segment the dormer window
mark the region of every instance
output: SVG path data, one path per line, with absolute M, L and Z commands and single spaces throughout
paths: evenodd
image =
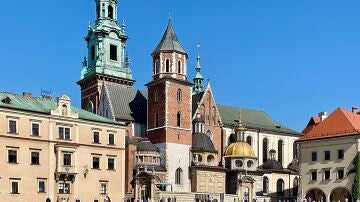
M 5 98 L 0 101 L 5 104 L 11 104 L 11 99 L 8 97 Z

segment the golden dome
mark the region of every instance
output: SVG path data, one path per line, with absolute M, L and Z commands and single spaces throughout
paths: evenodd
M 231 144 L 226 148 L 224 156 L 227 157 L 239 157 L 252 158 L 256 158 L 255 154 L 252 148 L 249 144 L 245 142 L 240 141 Z

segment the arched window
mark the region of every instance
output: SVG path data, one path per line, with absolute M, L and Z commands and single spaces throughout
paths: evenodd
M 264 138 L 263 141 L 263 148 L 262 146 L 263 150 L 262 148 L 263 156 L 263 162 L 266 162 L 268 159 L 268 142 L 267 138 Z
M 177 127 L 181 127 L 181 112 L 178 112 L 177 115 Z
M 181 102 L 182 98 L 182 93 L 181 89 L 178 89 L 177 94 L 177 101 L 180 102 Z
M 113 14 L 114 10 L 113 8 L 110 4 L 108 7 L 108 17 L 112 19 L 114 19 L 114 12 Z
M 208 163 L 212 163 L 215 159 L 213 155 L 208 155 L 207 160 Z
M 179 75 L 180 73 L 181 75 L 181 61 L 179 59 L 177 67 Z
M 246 141 L 251 147 L 252 143 L 252 138 L 249 134 L 246 138 Z
M 170 62 L 167 58 L 166 61 L 166 72 L 170 72 Z
M 92 113 L 94 113 L 94 106 L 92 101 L 89 101 L 86 106 L 86 110 Z
M 263 193 L 268 194 L 269 192 L 269 180 L 266 176 L 264 177 L 263 178 Z
M 285 186 L 284 185 L 284 181 L 282 179 L 278 179 L 277 184 L 277 196 L 284 196 L 284 190 Z
M 175 184 L 179 185 L 182 184 L 182 169 L 180 168 L 178 168 L 175 173 Z
M 283 161 L 283 142 L 284 141 L 280 140 L 278 142 L 278 153 L 277 151 L 278 156 L 278 160 L 282 165 Z

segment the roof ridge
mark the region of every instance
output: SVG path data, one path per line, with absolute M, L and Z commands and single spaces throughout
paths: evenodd
M 351 126 L 353 130 L 357 130 L 354 126 L 352 122 L 350 121 L 348 117 L 345 113 L 346 112 L 347 113 L 354 113 L 350 111 L 339 107 L 337 110 L 339 110 L 343 113 L 342 114 Z M 357 115 L 359 114 L 355 114 L 355 113 L 353 114 Z

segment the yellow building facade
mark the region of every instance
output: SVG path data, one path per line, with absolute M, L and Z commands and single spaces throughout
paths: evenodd
M 42 201 L 55 201 L 59 199 L 68 199 L 73 202 L 90 201 L 99 202 L 108 197 L 113 201 L 121 201 L 124 197 L 125 131 L 122 125 L 83 110 L 73 108 L 69 97 L 65 96 L 59 97 L 56 103 L 48 98 L 34 98 L 28 94 L 20 95 L 5 93 L 0 93 L 0 195 L 1 201 L 13 202 Z

